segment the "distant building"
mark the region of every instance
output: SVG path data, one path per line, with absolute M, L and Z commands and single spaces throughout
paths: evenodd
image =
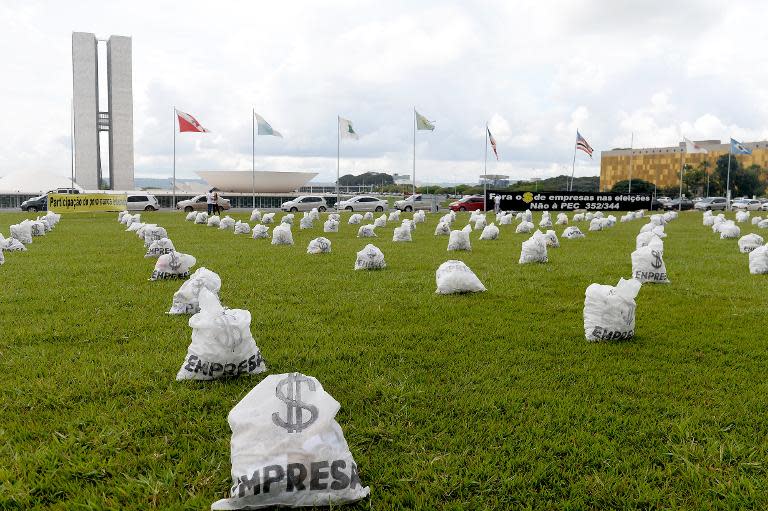
M 641 148 L 636 149 L 622 148 L 601 152 L 600 187 L 603 191 L 610 190 L 616 182 L 629 179 L 631 161 L 632 179 L 641 179 L 655 184 L 659 187 L 679 186 L 682 162 L 696 167 L 703 161 L 710 161 L 710 171 L 714 170 L 716 160 L 722 155 L 728 155 L 730 148 L 730 143 L 723 144 L 718 140 L 706 140 L 694 142 L 708 151 L 708 153 L 686 154 L 683 141 L 677 147 Z M 736 155 L 742 167 L 757 164 L 764 168 L 768 166 L 768 141 L 762 141 L 742 144 L 753 151 L 751 155 Z
M 481 186 L 485 185 L 489 187 L 497 187 L 504 188 L 510 185 L 509 175 L 491 175 L 487 174 L 485 175 L 481 175 L 479 183 Z
M 411 185 L 413 184 L 412 177 L 411 175 L 397 174 L 393 174 L 392 177 L 395 185 Z

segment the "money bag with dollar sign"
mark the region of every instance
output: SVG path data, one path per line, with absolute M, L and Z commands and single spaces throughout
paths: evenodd
M 213 510 L 255 509 L 273 506 L 299 507 L 336 505 L 355 501 L 367 497 L 371 489 L 362 485 L 357 466 L 350 451 L 341 428 L 334 418 L 341 406 L 322 386 L 316 378 L 298 373 L 286 373 L 267 377 L 247 394 L 229 413 L 228 419 L 232 434 L 231 440 L 232 482 L 229 498 L 221 499 L 212 505 Z

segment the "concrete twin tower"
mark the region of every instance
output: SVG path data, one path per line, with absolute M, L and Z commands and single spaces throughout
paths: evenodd
M 103 178 L 101 158 L 100 132 L 108 132 L 109 159 L 108 176 L 109 188 L 116 190 L 132 190 L 134 185 L 133 109 L 132 92 L 132 45 L 130 37 L 110 36 L 106 41 L 107 109 L 102 111 L 99 102 L 99 62 L 98 45 L 100 41 L 91 33 L 72 32 L 74 142 L 75 150 L 74 160 L 75 180 L 82 187 L 89 190 L 97 190 Z

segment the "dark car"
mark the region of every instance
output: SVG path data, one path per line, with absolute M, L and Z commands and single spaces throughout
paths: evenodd
M 682 210 L 690 210 L 694 208 L 694 202 L 687 198 L 678 198 L 671 201 L 664 203 L 662 207 L 666 210 L 675 210 L 673 211 Z
M 22 211 L 34 212 L 43 211 L 47 211 L 47 205 L 48 199 L 47 195 L 43 195 L 31 198 L 21 203 L 21 207 Z

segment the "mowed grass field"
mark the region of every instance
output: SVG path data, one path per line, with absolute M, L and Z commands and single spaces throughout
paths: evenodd
M 549 264 L 519 265 L 520 245 L 530 235 L 514 233 L 515 226 L 501 226 L 500 240 L 481 242 L 473 231 L 471 252 L 446 252 L 447 238 L 432 236 L 439 215 L 432 214 L 415 230 L 413 243 L 392 243 L 392 222 L 374 240 L 358 238 L 344 215 L 339 233 L 324 234 L 332 240 L 332 254 L 306 255 L 307 242 L 322 234 L 322 223 L 305 232 L 293 227 L 295 246 L 272 246 L 270 242 L 186 222 L 183 214 L 142 214 L 142 220 L 163 225 L 177 248 L 221 276 L 223 304 L 252 311 L 254 336 L 271 374 L 298 371 L 316 377 L 342 407 L 337 416 L 371 497 L 349 509 L 768 509 L 768 419 L 766 277 L 749 275 L 747 255 L 739 253 L 736 240 L 722 240 L 701 224 L 700 213 L 685 213 L 666 227 L 665 259 L 670 285 L 644 285 L 637 299 L 636 338 L 621 343 L 588 343 L 584 338 L 582 310 L 585 290 L 590 283 L 616 284 L 620 277 L 629 278 L 636 235 L 645 219 L 590 233 L 582 240 L 560 240 L 561 248 L 549 250 Z M 34 240 L 27 253 L 7 253 L 0 274 L 0 509 L 206 509 L 230 490 L 230 434 L 226 414 L 264 375 L 211 382 L 175 382 L 191 337 L 187 316 L 166 316 L 179 281 L 149 282 L 155 260 L 145 259 L 143 243 L 111 214 L 66 214 L 53 232 Z M 463 259 L 489 289 L 485 293 L 456 296 L 435 295 L 435 269 L 447 259 Z M 355 253 L 371 241 L 384 251 L 388 268 L 382 271 L 353 271 Z M 8 226 L 30 215 L 2 213 L 0 231 L 8 236 Z M 469 214 L 460 214 L 455 227 L 465 226 Z M 741 223 L 742 234 L 761 230 Z

